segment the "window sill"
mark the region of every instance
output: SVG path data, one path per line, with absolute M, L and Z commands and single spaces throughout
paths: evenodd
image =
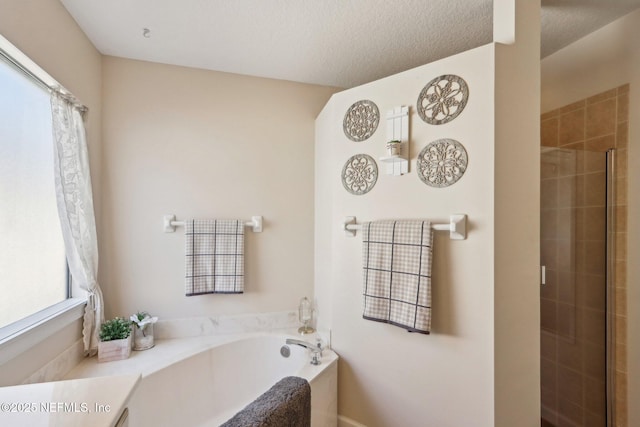
M 0 365 L 5 363 L 31 348 L 75 321 L 83 317 L 84 313 L 84 308 L 87 302 L 85 298 L 71 298 L 50 307 L 21 320 L 0 329 Z

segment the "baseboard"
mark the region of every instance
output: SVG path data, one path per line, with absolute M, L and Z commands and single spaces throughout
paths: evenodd
M 338 416 L 338 427 L 368 427 L 365 425 L 357 422 L 345 416 L 339 415 Z

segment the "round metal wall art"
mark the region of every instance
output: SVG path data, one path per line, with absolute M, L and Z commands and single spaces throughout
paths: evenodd
M 468 163 L 468 158 L 467 153 L 463 145 L 452 139 L 439 139 L 427 145 L 420 153 L 416 161 L 416 167 L 418 175 L 423 182 L 429 186 L 441 188 L 450 186 L 459 180 L 465 173 Z
M 343 129 L 346 136 L 353 141 L 359 142 L 367 139 L 372 136 L 378 127 L 380 116 L 377 105 L 371 101 L 367 100 L 362 100 L 353 104 L 346 112 L 343 123 Z
M 362 195 L 367 193 L 375 186 L 378 175 L 378 170 L 376 162 L 372 157 L 365 154 L 356 154 L 350 158 L 345 164 L 342 170 L 342 182 L 345 189 L 350 193 L 356 195 Z
M 430 81 L 423 89 L 418 97 L 417 108 L 419 114 L 423 121 L 430 124 L 437 125 L 448 123 L 457 117 L 463 110 L 467 104 L 469 93 L 468 87 L 464 79 L 455 75 L 442 75 Z

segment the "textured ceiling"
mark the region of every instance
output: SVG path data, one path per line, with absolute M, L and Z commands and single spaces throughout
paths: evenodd
M 492 41 L 492 0 L 175 0 L 60 0 L 101 53 L 114 56 L 257 76 L 348 88 L 403 71 Z M 640 6 L 640 0 L 542 0 L 542 56 L 548 55 Z M 143 36 L 144 27 L 150 30 L 148 38 Z

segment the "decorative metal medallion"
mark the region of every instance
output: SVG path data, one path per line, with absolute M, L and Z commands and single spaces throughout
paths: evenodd
M 345 115 L 343 123 L 344 134 L 350 139 L 357 142 L 363 141 L 371 137 L 378 127 L 380 116 L 377 105 L 371 101 L 367 100 L 362 100 L 353 104 L 348 110 Z
M 371 157 L 365 154 L 358 154 L 351 157 L 345 164 L 342 171 L 342 182 L 345 189 L 350 193 L 357 195 L 365 194 L 371 190 L 376 183 L 378 175 L 378 169 L 375 160 Z
M 420 153 L 416 161 L 416 167 L 418 175 L 423 182 L 429 186 L 441 188 L 450 186 L 459 180 L 465 173 L 468 163 L 467 153 L 463 145 L 452 139 L 439 139 L 427 145 Z
M 468 100 L 469 92 L 467 84 L 461 77 L 454 75 L 442 75 L 430 81 L 423 89 L 418 97 L 417 108 L 419 114 L 422 120 L 430 124 L 437 125 L 448 123 L 454 119 L 462 112 L 466 105 Z

